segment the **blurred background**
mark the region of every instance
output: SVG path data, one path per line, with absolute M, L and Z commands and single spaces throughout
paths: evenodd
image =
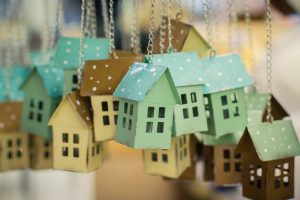
M 138 150 L 133 150 L 113 142 L 109 142 L 110 157 L 98 171 L 88 174 L 83 174 L 50 170 L 40 171 L 13 171 L 0 173 L 0 200 L 7 200 L 96 200 L 133 200 L 141 199 L 145 200 L 210 199 L 236 200 L 243 199 L 240 186 L 224 188 L 216 187 L 211 183 L 203 182 L 201 157 L 197 164 L 197 178 L 196 182 L 164 180 L 160 177 L 150 176 L 143 174 L 142 152 Z M 299 136 L 300 132 L 300 76 L 300 0 L 272 0 L 273 10 L 273 93 L 280 102 L 290 114 Z M 213 30 L 217 52 L 224 53 L 231 51 L 239 51 L 243 56 L 249 71 L 257 83 L 259 90 L 265 91 L 266 82 L 265 77 L 265 60 L 266 56 L 265 41 L 266 40 L 264 19 L 266 10 L 264 0 L 249 0 L 252 20 L 251 26 L 253 37 L 253 51 L 250 53 L 247 29 L 244 18 L 244 10 L 242 0 L 213 0 Z M 39 49 L 41 38 L 45 29 L 45 13 L 49 13 L 48 17 L 53 24 L 55 23 L 56 0 L 48 0 L 47 7 L 44 0 L 25 0 L 24 18 L 22 24 L 27 37 L 21 37 L 24 43 L 28 42 L 30 49 Z M 115 22 L 117 49 L 130 49 L 130 29 L 133 13 L 132 0 L 115 0 Z M 61 34 L 65 36 L 79 36 L 80 12 L 81 0 L 63 0 L 64 7 Z M 194 25 L 205 38 L 206 32 L 202 9 L 201 0 L 181 0 L 184 16 L 183 21 Z M 149 1 L 140 0 L 140 9 L 138 14 L 141 31 L 141 41 L 144 51 L 147 43 L 149 20 Z M 10 33 L 7 28 L 7 21 L 5 21 L 7 6 L 7 0 L 0 0 L 0 50 L 4 45 L 7 37 Z M 296 157 L 295 192 L 295 199 L 300 199 L 300 159 Z M 236 20 L 229 31 L 228 25 L 228 6 L 231 1 L 235 1 Z M 97 10 L 98 36 L 104 37 L 104 32 L 100 1 L 96 1 Z M 159 20 L 159 5 L 156 5 L 156 19 Z M 254 57 L 255 65 L 250 65 L 252 53 Z M 174 4 L 173 17 L 176 7 Z

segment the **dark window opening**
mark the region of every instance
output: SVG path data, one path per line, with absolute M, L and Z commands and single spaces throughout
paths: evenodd
M 68 134 L 67 133 L 63 133 L 62 135 L 62 139 L 63 143 L 68 143 Z
M 28 116 L 30 120 L 33 120 L 34 116 L 34 115 L 33 111 L 30 111 L 29 114 L 29 116 Z
M 73 137 L 73 143 L 75 144 L 79 144 L 79 134 L 74 134 Z
M 187 148 L 184 148 L 184 157 L 188 156 L 187 155 Z
M 44 146 L 47 147 L 50 145 L 49 141 L 44 141 Z
M 193 117 L 198 117 L 199 116 L 198 107 L 192 107 Z
M 231 96 L 231 99 L 233 103 L 237 103 L 238 101 L 238 97 L 237 93 L 233 93 Z
M 95 154 L 95 149 L 93 145 L 92 150 L 92 156 L 96 155 Z
M 32 98 L 30 101 L 30 107 L 33 108 L 34 108 L 34 100 Z
M 130 108 L 129 114 L 132 115 L 133 115 L 133 103 L 132 105 L 131 103 Z
M 242 168 L 242 166 L 240 162 L 236 162 L 238 163 L 235 163 L 235 171 L 237 172 L 241 172 Z
M 281 182 L 280 178 L 276 178 L 275 181 L 275 189 L 281 188 L 280 187 L 280 182 Z
M 226 150 L 223 150 L 223 158 L 228 159 L 230 158 L 230 151 L 228 149 L 224 149 Z
M 9 152 L 7 153 L 7 157 L 10 161 L 13 157 L 13 153 L 12 152 Z
M 128 103 L 126 101 L 124 104 L 124 113 L 126 114 L 128 110 Z
M 102 111 L 105 111 L 103 112 L 108 111 L 108 103 L 109 102 L 105 101 L 101 103 L 102 107 Z
M 234 112 L 234 117 L 236 117 L 240 116 L 239 112 L 239 108 L 237 107 L 235 107 Z
M 183 139 L 183 143 L 186 144 L 186 137 L 188 136 L 184 136 Z
M 157 154 L 158 153 L 152 153 L 151 155 L 152 161 L 157 162 L 158 159 Z
M 72 77 L 72 82 L 73 84 L 77 84 L 78 82 L 78 78 L 77 74 L 74 74 Z
M 12 140 L 8 140 L 7 142 L 7 146 L 10 147 L 12 147 L 13 143 Z
M 119 109 L 119 101 L 113 101 L 113 109 L 114 111 L 118 111 Z
M 257 189 L 258 187 L 260 190 L 261 186 L 261 179 L 257 179 L 256 182 Z
M 224 163 L 224 172 L 230 172 L 230 163 Z
M 41 100 L 40 102 L 39 100 L 38 107 L 39 110 L 43 110 L 44 104 Z
M 153 126 L 153 122 L 147 122 L 146 127 L 146 133 L 152 133 Z
M 187 98 L 186 94 L 181 94 L 181 98 L 182 104 L 187 104 Z
M 114 124 L 117 125 L 118 115 L 114 115 Z
M 73 157 L 79 157 L 79 148 L 73 148 Z
M 17 158 L 21 158 L 23 153 L 22 152 L 19 148 L 17 151 Z
M 79 88 L 76 87 L 72 88 L 72 92 L 79 90 L 77 89 Z
M 154 116 L 154 107 L 148 107 L 147 116 L 149 118 L 153 118 Z
M 96 149 L 96 153 L 99 154 L 100 154 L 100 144 L 97 144 Z
M 22 142 L 21 139 L 18 138 L 16 141 L 17 146 L 20 147 Z
M 110 125 L 109 116 L 105 115 L 103 117 L 103 125 L 106 125 L 104 126 L 109 125 Z
M 122 128 L 126 128 L 126 119 L 127 118 L 123 117 L 122 124 Z
M 221 96 L 221 102 L 223 106 L 228 104 L 227 100 L 227 96 L 225 95 L 223 96 Z
M 162 161 L 166 163 L 168 162 L 168 155 L 166 154 L 162 154 Z
M 47 151 L 45 152 L 44 153 L 44 158 L 48 159 L 49 157 L 50 156 L 48 151 Z
M 157 127 L 157 133 L 163 133 L 164 131 L 164 122 L 158 122 Z
M 196 93 L 194 92 L 192 93 L 191 94 L 191 102 L 193 103 L 197 102 Z
M 62 155 L 64 156 L 68 156 L 68 147 L 63 147 L 62 150 Z
M 158 117 L 160 118 L 164 118 L 165 116 L 165 107 L 159 107 L 159 113 Z
M 183 111 L 183 118 L 185 119 L 189 118 L 188 108 L 184 108 Z
M 180 138 L 179 141 L 179 147 L 181 148 L 183 144 L 183 138 Z
M 228 109 L 224 109 L 223 112 L 223 117 L 224 119 L 228 119 L 229 117 L 229 110 Z
M 42 115 L 43 114 L 39 113 L 37 115 L 37 120 L 38 122 L 42 122 Z
M 240 159 L 241 158 L 241 154 L 235 154 L 235 158 L 238 159 Z
M 128 124 L 128 130 L 131 130 L 132 128 L 132 121 L 133 120 L 129 119 Z

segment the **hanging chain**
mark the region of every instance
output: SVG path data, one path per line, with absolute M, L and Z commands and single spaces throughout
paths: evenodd
M 139 24 L 138 16 L 139 6 L 139 1 L 137 0 L 132 0 L 133 6 L 132 24 L 131 31 L 131 50 L 135 53 L 139 53 L 141 51 L 140 42 Z
M 91 12 L 90 1 L 92 0 L 86 0 L 85 10 L 84 13 L 85 11 L 84 26 L 84 36 L 91 37 L 91 29 L 90 25 L 92 24 L 90 24 L 91 20 Z
M 171 16 L 171 2 L 172 4 L 171 0 L 168 0 L 168 17 L 167 15 L 168 19 L 168 47 L 167 52 L 171 52 L 173 50 L 172 41 L 173 37 L 172 35 L 172 31 Z
M 51 32 L 51 35 L 48 37 L 50 37 L 49 42 L 50 40 L 49 48 L 51 49 L 55 47 L 55 38 L 56 34 L 58 31 L 59 23 L 59 19 L 61 10 L 61 6 L 62 0 L 57 0 L 56 8 L 55 23 Z
M 160 53 L 163 54 L 165 50 L 165 42 L 166 42 L 165 40 L 167 24 L 166 19 L 163 14 L 167 12 L 167 5 L 166 0 L 160 0 L 161 4 L 160 9 L 160 23 L 159 27 L 160 25 L 159 31 L 160 29 L 159 35 L 159 39 Z
M 148 41 L 147 50 L 148 60 L 150 64 L 152 62 L 153 54 L 153 49 L 154 33 L 154 27 L 155 29 L 154 25 L 155 21 L 154 14 L 155 4 L 155 0 L 150 0 L 150 23 L 149 30 Z
M 115 45 L 114 30 L 114 18 L 113 13 L 114 15 L 113 10 L 113 0 L 110 0 L 109 3 L 109 31 L 110 47 L 110 53 L 113 53 L 115 49 Z
M 109 38 L 109 21 L 108 16 L 107 5 L 107 1 L 105 0 L 101 0 L 102 15 L 103 21 L 103 26 L 104 30 L 105 38 Z
M 266 61 L 266 72 L 267 86 L 267 90 L 269 94 L 269 96 L 267 106 L 267 115 L 266 119 L 267 121 L 272 123 L 273 122 L 272 109 L 271 103 L 272 87 L 272 24 L 271 5 L 270 0 L 266 0 L 267 5 L 266 20 L 266 38 L 267 36 L 266 43 L 266 52 L 267 56 Z
M 77 71 L 78 85 L 78 90 L 80 87 L 82 77 L 83 59 L 83 45 L 84 35 L 85 19 L 86 1 L 87 0 L 82 0 L 81 11 L 80 31 L 80 42 L 79 59 L 79 66 Z
M 97 20 L 96 11 L 95 0 L 89 0 L 90 14 L 90 25 L 91 33 L 91 37 L 96 38 L 97 36 Z
M 206 24 L 206 29 L 208 41 L 210 44 L 210 49 L 209 56 L 212 57 L 216 55 L 216 52 L 214 48 L 214 42 L 213 31 L 211 23 L 211 0 L 203 0 L 202 5 L 203 12 Z
M 228 0 L 227 4 L 228 4 L 227 10 L 228 16 L 228 45 L 229 51 L 233 51 L 235 44 L 234 46 L 233 35 L 233 31 L 237 22 L 238 19 L 236 9 L 236 0 Z
M 176 21 L 180 21 L 183 17 L 183 13 L 182 4 L 181 0 L 176 0 L 177 10 L 176 17 Z

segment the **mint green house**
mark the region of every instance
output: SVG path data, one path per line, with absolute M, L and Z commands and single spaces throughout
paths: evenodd
M 203 93 L 203 85 L 205 81 L 204 71 L 202 70 L 197 53 L 195 52 L 178 52 L 174 53 L 170 53 L 154 55 L 152 62 L 156 64 L 168 67 L 176 87 L 177 92 L 180 98 L 180 104 L 177 104 L 174 109 L 173 136 L 178 136 L 186 134 L 191 134 L 197 132 L 204 131 L 208 131 L 207 122 L 204 106 Z
M 63 84 L 63 76 L 64 74 L 63 69 L 55 68 L 50 65 L 42 65 L 44 66 L 35 67 L 31 72 L 28 77 L 21 86 L 21 89 L 24 93 L 24 101 L 22 109 L 21 130 L 25 132 L 41 136 L 46 139 L 51 139 L 51 130 L 49 126 L 48 127 L 48 122 L 52 114 L 61 100 Z
M 64 69 L 64 82 L 63 93 L 65 94 L 69 92 L 77 90 L 78 84 L 77 71 L 79 64 L 80 39 L 80 38 L 65 37 L 61 37 L 58 42 L 56 48 L 53 58 L 53 63 L 54 67 Z M 109 40 L 104 38 L 84 38 L 83 43 L 83 61 L 90 60 L 94 60 L 105 59 L 109 58 Z
M 113 95 L 120 99 L 117 126 L 117 131 L 115 141 L 133 148 L 144 149 L 167 149 L 170 147 L 171 141 L 173 113 L 174 106 L 180 102 L 180 100 L 176 90 L 168 68 L 154 64 L 140 63 L 134 63 L 129 70 L 115 91 Z
M 204 58 L 199 60 L 203 69 L 206 83 L 205 83 L 203 88 L 204 98 L 204 102 L 208 126 L 208 131 L 200 132 L 202 133 L 217 137 L 235 132 L 243 129 L 247 124 L 247 114 L 245 98 L 244 88 L 252 84 L 252 81 L 249 75 L 247 74 L 239 54 L 226 54 L 228 55 L 217 56 L 210 58 Z

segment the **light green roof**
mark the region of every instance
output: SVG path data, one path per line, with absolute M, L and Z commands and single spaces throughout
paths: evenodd
M 243 134 L 243 131 L 238 131 L 238 132 L 230 134 L 224 135 L 218 138 L 210 135 L 204 135 L 204 133 L 202 137 L 203 139 L 203 143 L 206 145 L 219 145 L 232 144 L 236 144 L 238 143 L 240 139 Z
M 268 100 L 269 94 L 265 93 L 264 93 L 250 92 L 252 93 L 248 93 L 245 95 L 245 99 L 247 104 L 247 109 L 250 110 L 255 110 L 264 111 L 265 108 Z
M 295 156 L 300 155 L 300 145 L 296 134 L 291 120 L 279 120 L 272 123 L 268 123 L 268 122 L 250 125 L 247 126 L 247 129 L 255 148 L 260 160 L 264 161 L 268 161 L 281 159 Z

